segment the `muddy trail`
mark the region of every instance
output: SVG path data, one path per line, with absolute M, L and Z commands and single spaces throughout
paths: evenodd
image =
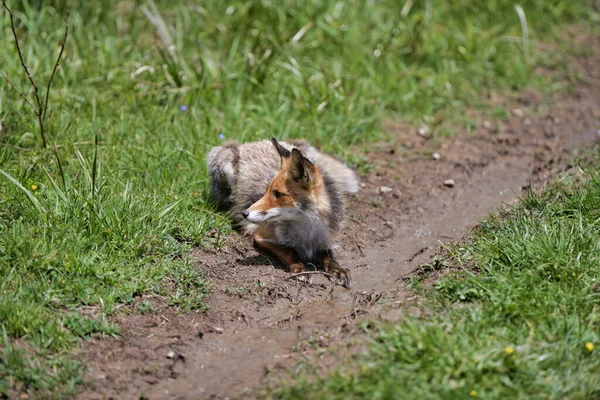
M 79 398 L 136 398 L 167 399 L 242 398 L 258 385 L 278 376 L 301 359 L 303 344 L 326 344 L 340 342 L 358 321 L 376 317 L 395 321 L 417 299 L 406 286 L 406 278 L 440 251 L 442 243 L 458 241 L 482 218 L 516 199 L 526 187 L 547 181 L 559 171 L 570 168 L 569 162 L 578 149 L 588 148 L 600 139 L 600 47 L 597 39 L 588 39 L 592 55 L 573 61 L 582 78 L 570 92 L 559 95 L 548 104 L 537 90 L 527 88 L 514 98 L 492 98 L 487 100 L 511 111 L 512 117 L 502 122 L 479 120 L 479 127 L 470 133 L 460 133 L 451 139 L 434 140 L 420 135 L 415 128 L 392 122 L 385 123 L 385 127 L 397 136 L 396 144 L 378 144 L 364 157 L 376 167 L 361 179 L 361 193 L 348 199 L 347 221 L 334 249 L 342 265 L 352 270 L 353 287 L 349 290 L 331 284 L 324 276 L 316 274 L 310 284 L 291 279 L 287 271 L 253 249 L 249 239 L 237 234 L 227 237 L 221 250 L 211 249 L 210 245 L 192 252 L 196 263 L 214 285 L 208 311 L 177 315 L 171 307 L 161 307 L 149 314 L 121 313 L 115 319 L 120 328 L 119 337 L 100 339 L 82 344 L 81 356 L 89 366 L 88 383 Z

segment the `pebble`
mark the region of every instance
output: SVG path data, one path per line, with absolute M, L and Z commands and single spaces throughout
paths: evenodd
M 173 351 L 169 351 L 167 355 L 167 358 L 172 359 L 175 357 L 175 352 Z
M 435 152 L 432 154 L 432 158 L 435 160 L 439 160 L 441 157 L 439 153 Z
M 553 120 L 554 124 L 560 124 L 561 120 L 559 117 L 554 117 Z
M 429 136 L 431 132 L 429 127 L 425 126 L 424 126 L 420 128 L 419 127 L 418 134 L 423 137 L 427 137 Z
M 456 183 L 455 184 L 455 180 L 451 179 L 448 179 L 443 182 L 444 186 L 449 187 L 454 187 Z
M 523 121 L 524 125 L 529 126 L 531 125 L 531 120 L 528 118 L 527 118 Z
M 382 186 L 378 188 L 378 191 L 381 193 L 387 193 L 392 191 L 394 190 L 390 187 L 386 186 Z
M 483 124 L 484 128 L 489 129 L 487 130 L 492 130 L 494 128 L 493 124 L 489 121 L 484 121 Z
M 512 110 L 513 115 L 520 118 L 523 117 L 524 114 L 522 109 L 518 108 L 516 108 Z

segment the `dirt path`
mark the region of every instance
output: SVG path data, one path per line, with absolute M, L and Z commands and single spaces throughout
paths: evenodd
M 414 129 L 389 122 L 386 127 L 398 135 L 397 145 L 381 144 L 365 157 L 378 168 L 362 179 L 362 192 L 348 201 L 348 220 L 336 250 L 342 264 L 351 269 L 354 285 L 351 290 L 332 286 L 324 277 L 315 274 L 312 286 L 289 279 L 289 274 L 253 250 L 248 239 L 238 235 L 228 236 L 224 250 L 197 249 L 193 255 L 199 268 L 205 270 L 214 287 L 208 312 L 179 315 L 166 306 L 148 315 L 121 315 L 116 319 L 122 330 L 117 339 L 99 340 L 82 345 L 82 357 L 90 361 L 89 384 L 80 398 L 138 398 L 142 395 L 154 399 L 242 398 L 244 393 L 270 375 L 297 362 L 302 343 L 335 341 L 344 329 L 365 318 L 398 319 L 401 310 L 414 299 L 402 280 L 413 270 L 439 252 L 440 244 L 459 240 L 480 219 L 516 198 L 527 184 L 547 181 L 550 175 L 568 167 L 566 163 L 576 149 L 587 147 L 600 138 L 600 47 L 596 39 L 590 42 L 594 54 L 575 63 L 584 78 L 575 90 L 558 98 L 550 108 L 542 104 L 541 96 L 534 90 L 524 90 L 518 99 L 505 99 L 501 103 L 514 114 L 510 120 L 496 125 L 482 122 L 475 132 L 435 143 L 418 135 Z M 453 188 L 443 184 L 447 179 L 455 180 Z M 436 161 L 431 155 L 434 151 L 441 155 Z

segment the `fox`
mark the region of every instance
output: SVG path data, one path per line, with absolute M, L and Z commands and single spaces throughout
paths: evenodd
M 310 274 L 304 274 L 307 264 L 316 263 L 321 265 L 329 278 L 337 284 L 349 289 L 352 283 L 349 270 L 340 266 L 331 249 L 332 241 L 341 229 L 344 216 L 344 203 L 346 196 L 359 192 L 359 181 L 354 171 L 340 161 L 319 151 L 303 141 L 279 142 L 275 137 L 269 141 L 265 140 L 241 144 L 231 141 L 211 149 L 207 156 L 207 163 L 210 180 L 210 196 L 221 210 L 228 210 L 233 220 L 238 223 L 242 230 L 253 239 L 255 248 L 281 261 L 297 279 L 310 282 Z

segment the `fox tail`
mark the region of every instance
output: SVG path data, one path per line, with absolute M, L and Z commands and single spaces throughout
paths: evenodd
M 214 148 L 210 151 L 207 157 L 207 162 L 211 185 L 211 198 L 218 202 L 219 207 L 223 209 L 229 209 L 233 204 L 232 194 L 235 189 L 237 179 L 239 158 L 239 153 L 238 144 L 234 142 L 230 142 Z

